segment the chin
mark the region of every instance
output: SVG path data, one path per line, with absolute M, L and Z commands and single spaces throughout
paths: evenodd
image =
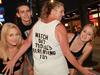
M 88 40 L 82 39 L 81 40 L 82 42 L 86 42 Z

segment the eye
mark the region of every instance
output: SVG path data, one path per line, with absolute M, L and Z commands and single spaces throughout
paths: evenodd
M 86 33 L 86 30 L 83 30 L 84 33 Z
M 26 12 L 30 12 L 30 10 L 26 10 Z
M 24 11 L 20 11 L 20 13 L 24 13 Z
M 92 34 L 90 33 L 87 34 L 90 36 L 92 36 Z
M 8 35 L 11 37 L 14 35 L 12 34 Z
M 19 36 L 18 32 L 16 35 L 17 36 Z

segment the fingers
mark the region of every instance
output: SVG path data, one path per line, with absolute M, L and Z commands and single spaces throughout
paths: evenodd
M 90 74 L 93 75 L 97 75 L 94 73 Z
M 85 71 L 83 74 L 86 75 L 96 75 L 94 72 L 92 67 L 84 67 Z
M 93 70 L 89 71 L 88 75 L 97 75 L 92 71 Z M 89 68 L 88 70 L 90 70 Z
M 1 71 L 5 74 L 3 75 L 9 75 L 13 74 L 13 68 L 11 66 L 11 69 L 9 65 L 6 65 L 4 69 Z
M 10 69 L 9 74 L 9 75 L 13 75 L 13 69 Z
M 2 72 L 4 72 L 4 75 L 8 75 L 7 74 L 9 71 L 9 69 L 7 69 L 7 65 L 3 70 Z
M 6 67 L 1 71 L 4 72 L 6 71 Z
M 13 73 L 13 69 L 10 68 L 6 66 L 3 70 L 2 72 L 4 72 L 4 75 L 12 75 Z
M 2 71 L 3 72 L 5 72 L 7 68 L 7 67 L 6 65 Z M 7 62 L 3 62 L 3 64 L 7 65 Z
M 91 67 L 84 67 L 89 70 L 93 70 L 93 68 Z

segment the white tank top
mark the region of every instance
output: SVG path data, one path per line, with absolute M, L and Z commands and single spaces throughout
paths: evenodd
M 34 65 L 34 69 L 35 75 L 68 75 L 69 72 L 68 69 L 67 63 L 61 49 L 58 41 L 56 40 L 55 35 L 55 29 L 56 27 L 60 22 L 56 20 L 53 21 L 48 23 L 45 23 L 40 20 L 34 25 L 32 35 L 32 49 L 33 53 Z

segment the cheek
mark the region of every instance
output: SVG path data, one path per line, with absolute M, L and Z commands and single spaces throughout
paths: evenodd
M 87 42 L 88 41 L 92 40 L 92 36 L 88 36 L 87 38 Z
M 17 41 L 21 39 L 20 38 L 18 35 L 16 39 Z
M 24 19 L 24 15 L 19 16 L 23 19 Z
M 33 15 L 29 12 L 28 15 L 29 16 Z
M 24 13 L 22 13 L 21 12 L 20 17 L 23 17 L 24 15 Z
M 7 39 L 8 44 L 11 40 L 11 38 L 7 38 Z

